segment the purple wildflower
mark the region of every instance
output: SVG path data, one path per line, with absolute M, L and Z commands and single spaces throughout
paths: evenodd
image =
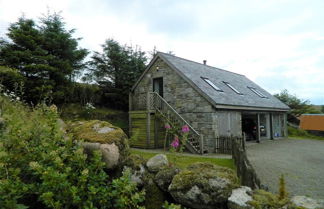
M 189 132 L 189 126 L 188 125 L 184 125 L 183 127 L 182 125 L 182 132 L 185 133 Z
M 165 125 L 165 129 L 171 129 L 171 127 L 167 122 Z
M 176 148 L 180 145 L 179 140 L 177 136 L 176 135 L 173 141 L 172 140 L 171 146 L 174 148 Z

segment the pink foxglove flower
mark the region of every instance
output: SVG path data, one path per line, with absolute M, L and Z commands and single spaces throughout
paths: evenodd
M 185 133 L 189 132 L 189 126 L 188 125 L 184 125 L 183 127 L 182 125 L 182 132 Z
M 178 137 L 176 136 L 172 142 L 171 145 L 174 149 L 175 148 L 179 147 L 180 144 L 179 141 Z
M 171 127 L 167 122 L 165 125 L 165 129 L 171 129 Z

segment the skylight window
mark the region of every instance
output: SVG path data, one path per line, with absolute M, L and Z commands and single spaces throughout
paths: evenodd
M 244 95 L 234 87 L 228 82 L 223 81 L 224 85 L 225 84 L 230 88 L 236 93 L 242 95 Z
M 217 91 L 221 91 L 222 93 L 222 90 L 218 87 L 211 81 L 207 78 L 201 77 L 201 78 L 213 88 Z
M 252 87 L 247 87 L 257 95 L 262 98 L 266 98 L 268 97 L 263 94 L 257 89 Z

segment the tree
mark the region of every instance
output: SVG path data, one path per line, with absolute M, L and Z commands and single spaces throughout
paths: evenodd
M 320 112 L 316 110 L 310 105 L 308 100 L 304 100 L 299 98 L 295 95 L 289 94 L 288 90 L 285 89 L 278 94 L 273 95 L 290 107 L 291 109 L 289 112 L 288 116 L 288 120 L 291 122 L 297 122 L 296 119 L 297 116 L 298 118 L 301 114 L 308 113 L 316 113 Z
M 34 20 L 21 17 L 17 22 L 10 25 L 7 35 L 11 41 L 2 40 L 0 43 L 0 65 L 4 65 L 13 68 L 18 69 L 21 74 L 26 78 L 25 87 L 27 101 L 37 103 L 47 96 L 53 96 L 54 102 L 61 103 L 66 100 L 65 94 L 68 93 L 69 87 L 73 79 L 84 67 L 83 61 L 88 53 L 87 49 L 78 48 L 78 39 L 71 37 L 75 30 L 66 30 L 62 17 L 58 13 L 48 14 L 40 19 L 40 23 L 37 25 Z
M 70 91 L 70 85 L 76 76 L 85 68 L 85 64 L 83 62 L 84 58 L 87 56 L 88 52 L 86 49 L 78 49 L 78 42 L 80 38 L 74 39 L 76 38 L 71 37 L 75 30 L 73 29 L 69 31 L 65 29 L 65 24 L 63 21 L 62 17 L 56 14 L 48 15 L 41 19 L 42 24 L 40 28 L 44 38 L 44 42 L 43 47 L 51 55 L 48 60 L 49 65 L 55 68 L 55 70 L 49 72 L 49 80 L 55 81 L 54 88 L 55 90 L 53 95 L 56 100 L 60 99 L 61 101 L 65 99 L 64 94 Z
M 321 112 L 324 113 L 324 105 L 322 105 L 321 108 Z
M 9 68 L 2 66 L 0 66 L 0 94 L 2 90 L 3 91 L 7 91 L 14 92 L 16 96 L 21 96 L 23 89 L 24 77 L 15 69 Z M 7 89 L 2 89 L 4 87 Z
M 102 45 L 103 49 L 103 53 L 95 52 L 91 58 L 92 59 L 89 63 L 89 71 L 88 78 L 90 78 L 99 84 L 102 88 L 106 97 L 108 101 L 104 102 L 123 109 L 128 109 L 128 94 L 132 86 L 143 72 L 145 68 L 145 64 L 147 60 L 145 52 L 142 51 L 136 47 L 135 49 L 129 46 L 122 46 L 116 41 L 112 39 L 109 39 Z
M 30 99 L 32 101 L 36 101 L 41 94 L 42 96 L 48 87 L 48 82 L 42 78 L 44 77 L 44 72 L 46 72 L 46 66 L 43 60 L 39 58 L 46 56 L 46 52 L 41 48 L 42 36 L 36 25 L 34 21 L 29 19 L 26 19 L 22 17 L 15 23 L 10 25 L 7 35 L 12 42 L 9 42 L 2 40 L 1 44 L 0 53 L 0 64 L 3 65 L 18 69 L 21 75 L 23 75 L 26 79 L 25 85 L 27 90 L 26 94 Z

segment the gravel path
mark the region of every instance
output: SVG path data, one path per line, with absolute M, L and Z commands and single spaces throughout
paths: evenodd
M 274 192 L 278 192 L 278 183 L 280 175 L 284 173 L 288 192 L 292 195 L 305 195 L 314 198 L 319 198 L 324 199 L 324 141 L 318 140 L 285 139 L 284 139 L 280 139 L 276 140 L 266 140 L 259 144 L 255 143 L 247 143 L 247 151 L 248 157 L 261 181 L 265 185 L 269 187 L 270 191 Z

